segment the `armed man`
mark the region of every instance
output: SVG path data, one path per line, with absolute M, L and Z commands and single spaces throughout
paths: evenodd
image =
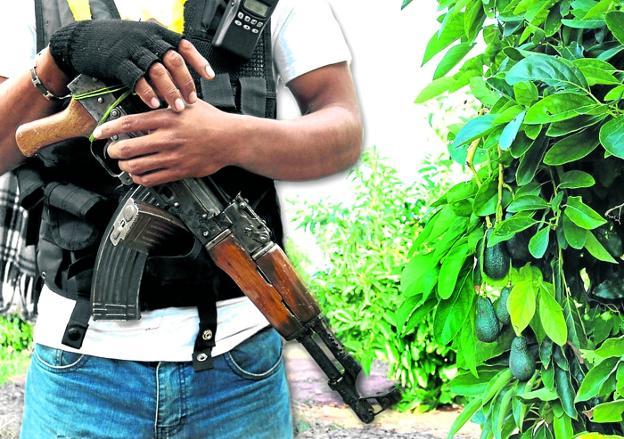
M 107 223 L 128 189 L 94 160 L 87 138 L 62 140 L 26 160 L 15 141 L 19 126 L 59 112 L 67 105 L 68 84 L 80 74 L 129 89 L 151 110 L 112 119 L 93 131 L 94 139 L 116 139 L 105 152 L 138 187 L 153 187 L 186 179 L 211 177 L 231 198 L 240 193 L 273 233 L 272 239 L 281 245 L 282 227 L 274 180 L 311 180 L 336 173 L 353 165 L 360 155 L 362 127 L 354 85 L 349 70 L 350 54 L 340 29 L 325 0 L 245 0 L 224 4 L 218 0 L 36 0 L 2 3 L 0 17 L 3 55 L 0 59 L 0 173 L 14 172 L 19 180 L 21 202 L 38 226 L 37 267 L 43 285 L 39 299 L 34 351 L 27 378 L 21 438 L 286 438 L 294 436 L 289 396 L 282 358 L 282 340 L 261 312 L 211 260 L 205 251 L 149 256 L 141 279 L 140 320 L 112 321 L 88 319 L 89 299 L 97 251 Z M 298 102 L 303 116 L 292 120 L 276 120 L 276 79 L 286 84 Z M 145 136 L 123 136 L 138 131 Z

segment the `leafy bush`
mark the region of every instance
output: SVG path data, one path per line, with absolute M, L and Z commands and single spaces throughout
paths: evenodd
M 398 177 L 396 171 L 383 162 L 375 151 L 367 151 L 359 165 L 350 173 L 355 201 L 351 204 L 324 201 L 305 205 L 300 203 L 295 222 L 312 233 L 322 253 L 328 259 L 312 267 L 300 250 L 290 245 L 289 254 L 296 264 L 310 272 L 308 284 L 338 336 L 368 372 L 375 357 L 385 359 L 390 368 L 390 375 L 407 387 L 401 407 L 408 408 L 422 403 L 425 408 L 450 401 L 450 394 L 440 388 L 453 367 L 453 355 L 433 341 L 431 319 L 425 314 L 399 329 L 396 325 L 397 318 L 405 311 L 397 308 L 402 300 L 398 288 L 401 269 L 407 259 L 420 210 L 444 185 L 450 174 L 449 161 L 424 164 L 421 168 L 419 183 L 415 185 L 403 183 Z
M 32 343 L 32 325 L 16 315 L 9 315 L 7 316 L 0 316 L 0 384 L 12 376 L 24 373 L 29 359 L 29 354 Z
M 624 50 L 624 13 L 621 0 L 440 0 L 440 30 L 431 38 L 424 56 L 425 63 L 444 50 L 432 82 L 416 99 L 420 102 L 467 86 L 482 103 L 481 113 L 449 136 L 449 153 L 457 162 L 469 164 L 474 178 L 456 185 L 436 201 L 412 250 L 412 256 L 402 275 L 403 307 L 412 306 L 405 319 L 434 308 L 433 328 L 436 341 L 455 350 L 460 373 L 449 383 L 449 388 L 465 397 L 467 405 L 450 430 L 450 438 L 471 418 L 482 426 L 482 437 L 546 438 L 599 437 L 624 434 L 624 322 L 622 318 L 622 235 L 624 120 L 622 113 Z M 483 51 L 458 65 L 474 47 L 479 34 L 485 42 Z

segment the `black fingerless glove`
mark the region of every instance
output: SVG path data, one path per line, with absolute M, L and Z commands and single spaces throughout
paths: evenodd
M 152 63 L 162 60 L 163 55 L 170 49 L 177 49 L 179 42 L 183 38 L 180 34 L 170 31 L 155 23 L 120 20 L 95 20 L 93 21 L 79 21 L 62 28 L 54 33 L 50 41 L 50 52 L 58 65 L 68 76 L 73 77 L 79 74 L 86 74 L 100 79 L 120 82 L 133 90 L 139 78 L 145 75 Z

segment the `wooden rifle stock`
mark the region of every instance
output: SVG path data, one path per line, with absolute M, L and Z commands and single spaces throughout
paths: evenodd
M 72 99 L 67 108 L 60 112 L 42 119 L 35 120 L 24 124 L 19 127 L 16 132 L 16 140 L 18 147 L 24 156 L 29 157 L 33 156 L 41 149 L 52 144 L 71 138 L 80 137 L 89 137 L 96 126 L 96 122 L 84 107 L 77 101 Z
M 281 249 L 277 245 L 272 248 L 256 262 L 251 259 L 246 251 L 236 240 L 233 235 L 230 234 L 208 250 L 216 265 L 229 275 L 285 339 L 290 340 L 299 336 L 303 329 L 303 325 L 319 315 L 320 311 L 316 303 L 300 281 L 292 266 Z

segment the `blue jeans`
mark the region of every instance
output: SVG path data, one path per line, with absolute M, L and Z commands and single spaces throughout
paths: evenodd
M 194 372 L 190 363 L 161 362 L 155 363 L 114 360 L 72 353 L 39 345 L 35 346 L 27 380 L 21 439 L 46 439 L 50 438 L 79 439 L 102 438 L 139 439 L 146 438 L 197 439 L 210 438 L 229 439 L 250 438 L 284 439 L 293 437 L 293 431 L 289 395 L 282 356 L 282 340 L 274 329 L 268 327 L 226 354 L 214 357 L 214 369 L 198 373 Z

